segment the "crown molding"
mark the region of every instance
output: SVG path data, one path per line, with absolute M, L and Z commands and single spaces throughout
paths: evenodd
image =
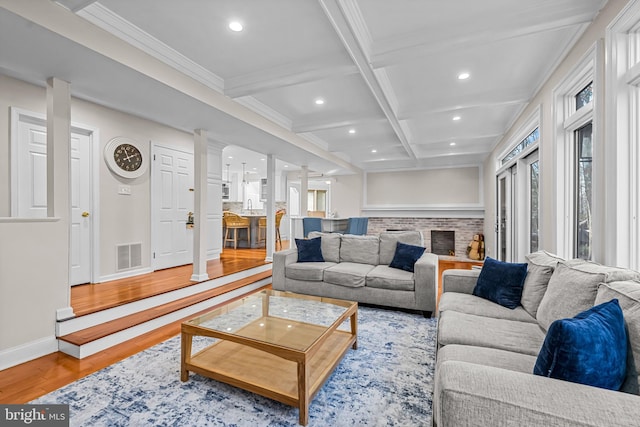
M 78 12 L 77 15 L 134 46 L 146 53 L 194 79 L 208 87 L 221 93 L 224 91 L 224 80 L 215 74 L 175 50 L 120 16 L 98 3 L 92 3 Z
M 292 130 L 292 122 L 289 118 L 285 116 L 251 96 L 246 96 L 234 99 L 234 101 L 248 108 L 288 130 Z

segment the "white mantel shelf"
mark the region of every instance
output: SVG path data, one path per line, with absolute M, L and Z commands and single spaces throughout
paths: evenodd
M 381 206 L 377 205 L 372 205 L 364 206 L 361 211 L 363 216 L 374 217 L 402 217 L 425 218 L 484 218 L 485 210 L 483 205 L 468 205 L 385 205 Z

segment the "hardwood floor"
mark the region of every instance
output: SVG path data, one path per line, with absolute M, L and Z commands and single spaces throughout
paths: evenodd
M 0 404 L 19 404 L 28 402 L 174 336 L 180 332 L 182 319 L 168 325 L 83 359 L 78 359 L 60 352 L 53 353 L 0 372 Z M 192 273 L 192 266 L 188 265 L 159 271 L 136 277 L 98 284 L 74 286 L 71 293 L 72 306 L 77 315 L 89 313 L 137 299 L 165 292 L 194 284 L 189 279 Z M 265 264 L 265 249 L 225 249 L 220 259 L 208 262 L 207 269 L 209 276 L 213 278 Z M 288 248 L 288 242 L 283 241 L 283 249 Z

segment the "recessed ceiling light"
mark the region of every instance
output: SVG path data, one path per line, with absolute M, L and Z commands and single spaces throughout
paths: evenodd
M 264 158 L 259 159 L 262 161 L 263 161 L 267 160 Z
M 319 98 L 315 100 L 315 104 L 318 105 L 323 105 L 325 103 L 324 99 L 320 98 Z
M 243 27 L 241 23 L 237 21 L 231 21 L 228 26 L 230 30 L 234 31 L 235 32 L 239 32 L 243 30 Z
M 349 129 L 348 133 L 351 134 L 355 134 L 356 132 L 356 130 L 354 129 Z
M 454 121 L 458 121 L 462 118 L 459 116 L 455 116 L 451 119 Z
M 469 78 L 470 76 L 471 75 L 467 72 L 463 72 L 459 74 L 458 77 L 459 80 L 465 80 Z
M 456 144 L 456 142 L 450 142 L 449 146 L 450 145 L 451 146 L 455 146 Z
M 372 153 L 377 153 L 377 150 L 376 149 L 372 149 L 371 152 Z
M 326 183 L 324 184 L 331 185 L 331 181 L 329 180 L 328 180 L 324 182 Z
M 285 168 L 288 168 L 288 165 L 284 165 Z
M 233 156 L 228 156 L 228 159 L 233 159 Z

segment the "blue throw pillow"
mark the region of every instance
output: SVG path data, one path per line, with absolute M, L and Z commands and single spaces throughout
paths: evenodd
M 395 253 L 389 267 L 400 269 L 410 272 L 414 272 L 414 266 L 417 260 L 422 256 L 425 251 L 425 247 L 416 246 L 397 242 Z
M 512 263 L 504 262 L 487 257 L 484 262 L 475 287 L 473 291 L 473 295 L 481 297 L 511 309 L 517 308 L 520 304 L 524 282 L 527 272 L 527 263 Z
M 295 239 L 296 244 L 298 251 L 298 262 L 324 262 L 324 260 L 321 249 L 321 236 L 316 238 L 308 239 Z
M 583 312 L 572 318 L 555 320 L 550 326 L 534 367 L 534 374 L 612 390 L 620 390 L 626 376 L 627 346 L 627 335 L 623 313 L 616 298 Z

